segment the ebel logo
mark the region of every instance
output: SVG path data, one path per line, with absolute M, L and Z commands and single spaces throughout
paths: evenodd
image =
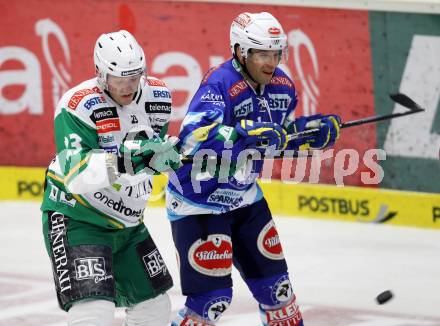
M 95 109 L 90 117 L 91 119 L 95 124 L 98 121 L 105 120 L 103 119 L 117 118 L 118 116 L 116 109 L 116 107 L 109 107 L 105 108 Z
M 161 255 L 158 250 L 158 249 L 153 250 L 153 251 L 142 257 L 145 265 L 150 276 L 150 277 L 154 277 L 160 274 L 166 275 L 167 273 L 167 269 L 163 259 Z
M 145 105 L 145 112 L 148 113 L 171 113 L 171 103 L 163 102 L 146 102 Z
M 244 117 L 246 116 L 253 111 L 252 98 L 250 98 L 245 100 L 236 106 L 234 108 L 234 116 L 237 117 Z

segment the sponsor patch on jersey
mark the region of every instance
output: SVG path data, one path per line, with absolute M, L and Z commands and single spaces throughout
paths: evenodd
M 200 239 L 194 242 L 191 246 L 188 253 L 188 259 L 191 266 L 197 271 L 205 275 L 219 277 L 225 276 L 230 274 L 232 269 L 232 245 L 230 237 L 224 234 L 213 234 L 208 236 L 207 240 Z
M 171 103 L 163 102 L 146 102 L 145 105 L 145 112 L 148 113 L 171 113 Z
M 171 99 L 171 95 L 169 91 L 165 90 L 153 90 L 153 97 L 156 98 L 160 98 Z
M 201 96 L 200 101 L 200 102 L 217 103 L 223 103 L 224 106 L 224 102 L 223 97 L 221 94 L 216 94 L 208 90 L 209 91 L 205 93 Z
M 48 222 L 50 242 L 50 248 L 52 253 L 51 257 L 53 266 L 54 276 L 57 290 L 60 294 L 62 299 L 71 294 L 72 290 L 72 285 L 70 265 L 70 259 L 67 248 L 68 244 L 67 239 L 67 228 L 68 218 L 62 214 L 57 212 L 50 212 L 48 215 Z
M 273 303 L 274 302 L 285 302 L 289 300 L 290 300 L 293 295 L 293 291 L 292 286 L 289 279 L 287 275 L 283 275 L 280 279 L 278 279 L 272 289 L 272 293 L 271 294 Z
M 148 273 L 151 278 L 155 277 L 161 274 L 166 275 L 167 273 L 167 269 L 163 259 L 158 249 L 155 249 L 151 252 L 150 252 L 142 257 L 145 266 Z
M 100 89 L 98 87 L 94 87 L 91 89 L 85 89 L 79 90 L 74 93 L 70 99 L 68 103 L 68 107 L 73 110 L 75 110 L 76 109 L 78 105 L 85 96 L 96 93 L 100 94 L 102 93 Z
M 116 201 L 110 198 L 106 195 L 99 191 L 94 193 L 94 198 L 98 200 L 104 205 L 112 209 L 116 212 L 121 214 L 127 217 L 142 217 L 144 210 L 144 209 L 135 210 L 129 207 L 125 206 L 125 204 L 123 200 Z
M 223 297 L 216 298 L 210 301 L 206 304 L 205 305 L 205 311 L 207 306 L 208 307 L 207 311 L 203 312 L 204 316 L 203 317 L 208 319 L 209 320 L 214 321 L 218 321 L 222 315 L 224 311 L 228 308 L 231 302 L 230 298 L 225 296 L 221 296 Z
M 90 116 L 91 120 L 96 124 L 99 121 L 105 120 L 106 119 L 117 118 L 118 116 L 117 112 L 116 107 L 105 107 L 107 108 L 102 108 L 94 110 Z
M 234 108 L 234 116 L 238 118 L 239 117 L 244 117 L 246 116 L 253 111 L 253 109 L 252 98 L 248 98 L 236 106 Z
M 166 87 L 166 84 L 162 81 L 161 80 L 148 78 L 147 81 L 148 85 L 153 86 L 159 86 Z
M 168 118 L 164 118 L 157 116 L 149 116 L 149 120 L 152 125 L 159 125 L 163 126 L 169 120 Z
M 116 140 L 115 139 L 113 135 L 98 135 L 98 143 L 101 144 L 107 144 L 112 143 Z
M 240 206 L 240 205 L 243 201 L 242 192 L 235 191 L 227 189 L 218 189 L 209 195 L 207 202 L 219 204 L 227 206 L 231 208 L 236 208 Z
M 91 109 L 94 105 L 105 103 L 107 102 L 103 96 L 97 96 L 87 100 L 84 104 L 84 106 L 87 110 Z
M 258 248 L 262 255 L 270 259 L 277 260 L 285 259 L 284 257 L 277 230 L 276 229 L 273 219 L 266 224 L 260 232 L 257 239 L 257 244 Z
M 275 85 L 284 85 L 290 87 L 288 88 L 293 88 L 293 84 L 288 78 L 281 76 L 275 76 L 271 78 L 270 84 Z
M 120 123 L 119 118 L 116 118 L 112 119 L 107 119 L 99 121 L 96 122 L 96 129 L 98 134 L 106 133 L 120 130 Z
M 152 183 L 150 179 L 147 179 L 133 185 L 128 185 L 123 189 L 126 195 L 132 198 L 138 198 L 142 197 L 146 198 L 152 191 Z
M 58 191 L 59 191 L 57 187 L 56 187 L 52 184 L 50 184 L 51 189 L 49 195 L 49 197 L 51 200 L 56 202 L 58 197 Z
M 249 87 L 245 81 L 241 80 L 232 85 L 229 89 L 228 92 L 231 98 L 233 98 L 237 96 Z
M 268 94 L 269 98 L 268 103 L 268 105 L 271 110 L 283 110 L 287 109 L 290 104 L 291 100 L 291 97 L 287 94 Z
M 101 148 L 105 150 L 105 152 L 110 153 L 118 154 L 118 149 L 117 145 L 112 145 L 114 146 L 103 147 Z
M 61 191 L 60 192 L 60 199 L 59 199 L 61 203 L 65 204 L 71 207 L 74 207 L 76 205 L 76 201 L 71 194 L 66 194 L 65 192 Z
M 112 279 L 112 275 L 107 275 L 105 266 L 105 262 L 104 257 L 82 257 L 80 258 L 74 259 L 74 262 L 76 274 L 76 279 L 78 280 L 91 279 L 95 279 L 96 284 L 97 282 L 104 280 L 103 277 L 107 276 Z
M 302 321 L 302 317 L 299 308 L 294 297 L 288 304 L 280 308 L 266 311 L 263 317 L 264 323 L 266 325 L 284 325 L 299 326 Z

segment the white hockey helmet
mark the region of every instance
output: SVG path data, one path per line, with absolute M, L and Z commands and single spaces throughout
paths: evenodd
M 230 45 L 233 56 L 235 53 L 235 47 L 237 43 L 240 47 L 242 56 L 247 57 L 249 49 L 272 50 L 281 50 L 284 54 L 287 49 L 287 37 L 280 23 L 274 16 L 267 12 L 255 13 L 254 14 L 245 12 L 241 14 L 232 21 L 230 32 Z
M 97 39 L 94 50 L 94 62 L 99 84 L 103 89 L 107 89 L 107 75 L 110 75 L 120 77 L 126 77 L 141 74 L 146 71 L 146 61 L 144 53 L 142 49 L 132 34 L 125 30 L 119 30 L 121 31 L 111 33 L 103 34 Z

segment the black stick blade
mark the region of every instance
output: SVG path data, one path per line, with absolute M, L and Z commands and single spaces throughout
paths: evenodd
M 389 95 L 392 100 L 397 103 L 413 111 L 424 111 L 424 109 L 410 98 L 406 95 L 401 93 L 394 93 L 396 94 L 391 94 Z

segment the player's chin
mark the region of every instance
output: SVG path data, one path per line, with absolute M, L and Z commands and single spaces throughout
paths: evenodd
M 133 93 L 129 93 L 131 94 L 121 95 L 119 97 L 121 102 L 125 105 L 126 105 L 132 102 L 133 98 Z
M 270 82 L 272 78 L 273 74 L 262 73 L 260 77 L 260 83 L 265 85 L 270 83 Z

